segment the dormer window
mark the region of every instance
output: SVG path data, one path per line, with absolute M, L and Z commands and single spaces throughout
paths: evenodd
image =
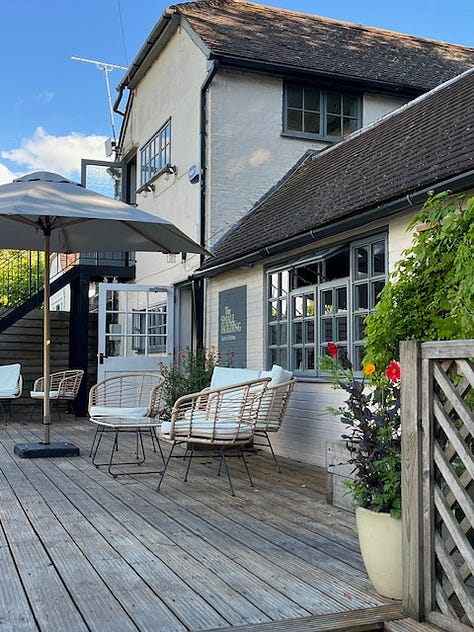
M 141 158 L 141 185 L 144 185 L 165 169 L 171 162 L 171 120 L 168 120 L 163 126 L 143 147 L 140 152 Z
M 337 141 L 347 136 L 362 126 L 362 101 L 360 95 L 347 93 L 336 90 L 329 90 L 316 87 L 287 83 L 284 90 L 284 105 L 283 132 L 289 135 L 320 140 Z

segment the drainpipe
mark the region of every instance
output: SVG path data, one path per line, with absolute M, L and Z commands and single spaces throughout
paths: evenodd
M 200 99 L 200 208 L 200 244 L 204 247 L 206 236 L 206 173 L 207 169 L 206 160 L 206 135 L 207 91 L 218 69 L 218 62 L 213 60 L 205 79 L 201 86 Z M 204 344 L 204 279 L 195 279 L 193 282 L 193 287 L 196 322 L 196 343 L 198 349 L 202 349 Z M 200 266 L 205 258 L 201 254 Z

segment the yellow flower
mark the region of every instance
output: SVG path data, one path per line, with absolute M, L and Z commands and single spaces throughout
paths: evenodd
M 376 368 L 374 364 L 370 363 L 363 367 L 363 373 L 367 376 L 368 376 L 374 373 Z

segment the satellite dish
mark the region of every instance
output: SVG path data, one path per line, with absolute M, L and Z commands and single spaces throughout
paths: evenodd
M 199 181 L 199 173 L 196 165 L 194 164 L 189 167 L 188 172 L 188 178 L 189 182 L 193 184 Z

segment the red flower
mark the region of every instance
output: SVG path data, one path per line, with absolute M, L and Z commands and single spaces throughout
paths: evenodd
M 401 376 L 401 371 L 399 363 L 393 360 L 392 360 L 389 365 L 385 372 L 385 374 L 391 382 L 396 382 L 400 380 Z
M 337 345 L 332 342 L 329 342 L 327 346 L 328 350 L 329 353 L 332 358 L 337 357 L 338 353 L 338 350 Z

